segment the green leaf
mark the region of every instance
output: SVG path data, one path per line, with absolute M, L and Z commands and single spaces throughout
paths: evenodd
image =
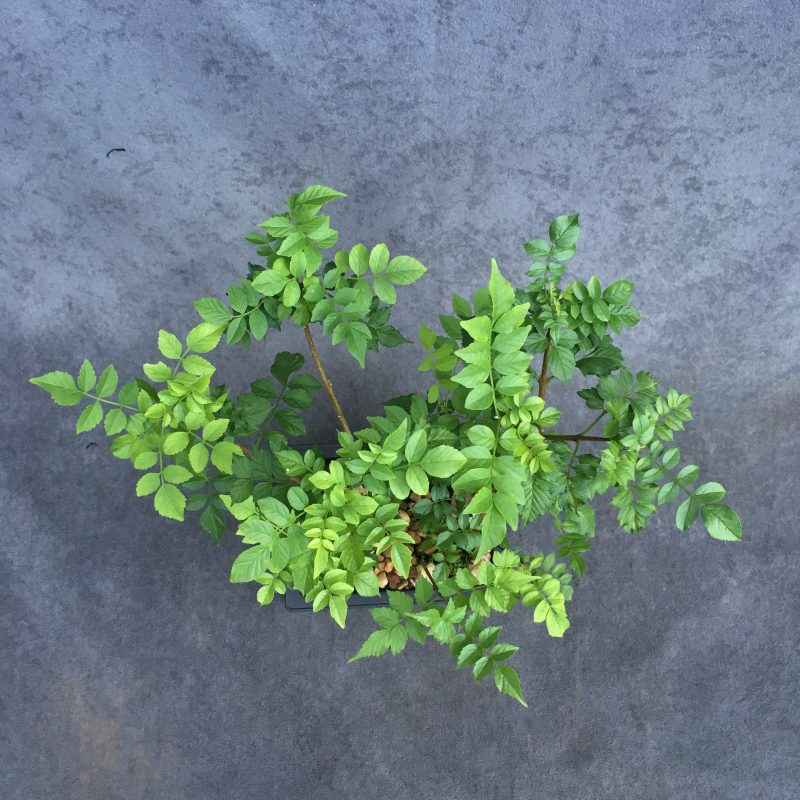
M 491 671 L 493 664 L 491 660 L 487 656 L 483 656 L 475 662 L 473 669 L 473 675 L 476 680 L 481 680 L 487 676 Z
M 386 268 L 389 258 L 389 252 L 388 247 L 383 242 L 374 246 L 370 252 L 369 259 L 369 266 L 372 272 L 376 274 L 383 272 Z
M 574 373 L 576 365 L 575 357 L 570 347 L 559 344 L 553 344 L 551 348 L 548 361 L 549 369 L 553 376 L 558 380 L 564 383 L 568 382 Z
M 408 256 L 397 256 L 390 261 L 387 268 L 386 273 L 389 279 L 396 285 L 409 285 L 419 279 L 427 271 L 423 264 L 416 259 Z
M 348 503 L 349 508 L 357 513 L 361 516 L 368 516 L 374 512 L 377 507 L 377 502 L 374 498 L 356 493 Z
M 514 290 L 510 283 L 502 276 L 497 265 L 496 261 L 492 258 L 491 267 L 491 275 L 489 283 L 489 293 L 492 301 L 493 317 L 496 319 L 511 308 L 514 303 Z
M 331 616 L 341 628 L 345 627 L 348 608 L 346 598 L 341 596 L 331 596 L 329 604 L 329 611 Z
M 303 511 L 309 503 L 309 498 L 306 492 L 298 486 L 292 486 L 287 493 L 287 499 L 292 508 L 299 511 Z
M 433 595 L 433 589 L 431 584 L 425 578 L 421 578 L 416 582 L 415 593 L 415 599 L 418 604 L 423 605 L 429 601 L 430 601 Z
M 122 431 L 126 426 L 127 422 L 127 418 L 125 414 L 121 409 L 115 408 L 107 413 L 104 423 L 105 431 L 107 435 L 112 436 Z
M 228 441 L 222 441 L 215 444 L 212 449 L 211 458 L 212 463 L 221 471 L 227 474 L 232 474 L 232 459 L 234 454 L 241 454 L 241 450 L 238 445 Z
M 493 431 L 488 427 L 484 425 L 473 425 L 467 432 L 468 439 L 473 445 L 485 447 L 489 450 L 493 450 L 495 443 L 495 437 Z
M 402 591 L 390 591 L 386 592 L 390 607 L 402 615 L 413 611 L 413 602 L 409 594 Z
M 550 245 L 545 239 L 534 239 L 527 242 L 523 245 L 525 251 L 532 259 L 545 259 L 550 253 Z
M 337 198 L 345 197 L 348 195 L 323 185 L 313 184 L 302 191 L 295 199 L 295 205 L 300 205 L 321 206 Z
M 436 335 L 435 331 L 423 323 L 419 329 L 419 339 L 424 349 L 430 350 L 435 346 Z
M 187 347 L 191 350 L 197 353 L 203 353 L 211 351 L 218 345 L 225 327 L 219 327 L 207 322 L 203 322 L 193 328 L 187 335 Z
M 77 385 L 80 390 L 84 392 L 90 392 L 96 382 L 96 374 L 92 365 L 88 360 L 84 360 L 79 371 L 77 382 Z
M 451 297 L 451 301 L 453 309 L 457 316 L 461 318 L 467 318 L 472 316 L 472 309 L 470 304 L 466 299 L 455 293 L 453 293 Z
M 265 572 L 269 561 L 270 552 L 268 547 L 261 545 L 257 545 L 242 552 L 235 560 L 232 565 L 230 578 L 230 582 L 235 583 L 241 583 L 248 582 L 253 580 Z
M 198 474 L 202 473 L 207 465 L 209 458 L 208 448 L 201 442 L 197 442 L 189 451 L 189 461 L 192 468 Z
M 592 313 L 597 319 L 604 322 L 608 322 L 610 318 L 610 312 L 607 304 L 604 300 L 601 299 L 593 301 L 592 305 Z
M 455 382 L 472 390 L 482 384 L 486 384 L 489 379 L 489 367 L 476 364 L 469 364 L 452 378 Z
M 460 326 L 465 329 L 476 342 L 486 342 L 490 341 L 492 329 L 492 320 L 487 316 L 480 316 L 470 319 L 461 321 Z
M 368 337 L 360 332 L 351 328 L 347 330 L 345 339 L 348 351 L 358 362 L 362 369 L 365 367 L 365 359 Z
M 703 484 L 691 493 L 700 503 L 705 504 L 716 502 L 723 499 L 726 495 L 726 491 L 722 485 L 716 482 L 709 482 Z
M 97 401 L 88 405 L 84 408 L 77 421 L 76 426 L 76 433 L 79 434 L 93 429 L 103 420 L 103 410 L 100 402 Z
M 424 495 L 428 492 L 429 486 L 428 478 L 424 470 L 419 465 L 411 465 L 406 469 L 405 476 L 406 481 L 410 489 L 414 492 L 420 495 Z
M 614 305 L 620 305 L 625 303 L 631 298 L 633 287 L 633 283 L 629 280 L 618 280 L 608 286 L 603 292 L 603 299 L 608 303 Z
M 165 481 L 175 484 L 181 484 L 194 478 L 193 474 L 185 468 L 179 465 L 171 464 L 163 469 L 162 476 Z
M 268 585 L 262 585 L 257 592 L 257 600 L 261 606 L 270 604 L 274 598 L 275 592 L 275 587 L 272 583 Z
M 218 544 L 227 527 L 227 523 L 218 509 L 214 505 L 210 504 L 204 510 L 200 517 L 200 523 L 204 530 L 208 532 Z
M 402 448 L 406 438 L 408 425 L 408 419 L 404 419 L 394 431 L 388 435 L 384 441 L 384 449 L 387 451 L 392 451 L 397 452 Z
M 548 633 L 551 637 L 561 638 L 570 625 L 568 618 L 564 615 L 556 614 L 551 612 L 547 616 L 545 621 Z
M 301 289 L 296 279 L 289 279 L 286 284 L 283 291 L 282 298 L 283 304 L 291 308 L 297 305 L 301 296 Z
M 659 504 L 667 504 L 675 501 L 679 494 L 680 488 L 677 483 L 673 481 L 669 481 L 662 486 L 659 490 L 657 498 Z
M 331 488 L 335 483 L 334 479 L 328 472 L 321 470 L 310 476 L 309 479 L 312 485 L 319 489 L 324 490 Z
M 408 632 L 404 626 L 398 625 L 390 629 L 390 638 L 391 652 L 395 655 L 401 652 L 405 648 L 408 638 Z
M 255 308 L 250 313 L 248 319 L 248 324 L 250 332 L 254 338 L 258 341 L 262 340 L 266 334 L 268 327 L 268 321 L 266 316 L 259 308 Z
M 381 629 L 373 632 L 363 644 L 355 656 L 348 660 L 348 664 L 365 657 L 379 656 L 383 654 L 390 648 L 390 631 L 386 629 Z
M 304 358 L 301 354 L 283 351 L 277 354 L 270 369 L 271 373 L 276 379 L 282 383 L 287 383 L 291 375 L 302 367 L 304 363 Z
M 689 497 L 680 504 L 676 511 L 676 526 L 683 532 L 689 529 L 694 522 L 700 509 L 700 504 L 696 499 Z
M 580 231 L 578 214 L 572 215 L 564 215 L 556 217 L 551 223 L 549 227 L 549 235 L 553 244 L 561 248 L 568 248 L 575 244 L 579 236 Z
M 482 649 L 475 643 L 469 643 L 460 650 L 457 659 L 457 668 L 462 668 L 466 666 L 474 664 L 480 656 Z
M 282 214 L 273 216 L 258 225 L 272 236 L 276 238 L 285 238 L 296 231 L 296 226 L 291 221 L 286 214 Z
M 203 440 L 207 442 L 213 442 L 221 438 L 228 428 L 229 423 L 229 419 L 215 419 L 208 423 L 203 427 L 202 436 Z
M 422 457 L 426 450 L 428 441 L 426 430 L 418 430 L 410 437 L 405 447 L 405 456 L 406 460 L 409 464 L 417 462 Z
M 393 545 L 391 550 L 392 558 L 392 562 L 397 572 L 404 578 L 408 578 L 412 557 L 411 550 L 403 543 Z
M 721 504 L 703 505 L 701 512 L 703 520 L 709 535 L 714 539 L 726 541 L 741 541 L 742 533 L 741 522 L 735 511 L 727 505 Z
M 446 478 L 451 476 L 460 469 L 466 462 L 466 457 L 453 447 L 448 445 L 440 445 L 426 452 L 420 463 L 423 469 L 431 476 L 441 478 Z
M 504 660 L 510 657 L 519 651 L 519 647 L 508 643 L 499 643 L 492 648 L 491 659 L 496 662 Z
M 245 318 L 241 316 L 237 316 L 232 319 L 226 330 L 226 342 L 229 344 L 234 344 L 242 340 L 247 330 L 247 324 Z
M 680 459 L 680 450 L 677 448 L 671 448 L 663 453 L 662 460 L 662 464 L 666 470 L 670 470 L 677 466 Z
M 181 357 L 183 350 L 180 340 L 174 335 L 162 329 L 158 334 L 158 348 L 162 355 L 170 359 L 178 359 Z
M 210 376 L 214 373 L 216 368 L 206 359 L 198 355 L 189 355 L 183 359 L 182 363 L 184 370 L 193 375 L 200 376 Z
M 137 469 L 148 469 L 154 465 L 158 460 L 158 454 L 153 451 L 143 451 L 136 455 L 133 460 L 133 466 Z
M 685 486 L 691 483 L 697 479 L 699 475 L 699 468 L 695 465 L 688 465 L 680 470 L 675 479 L 678 484 L 682 486 Z
M 306 241 L 305 237 L 301 231 L 295 231 L 287 236 L 283 241 L 277 251 L 279 255 L 290 256 L 294 255 L 304 249 Z
M 499 691 L 510 696 L 527 708 L 527 704 L 522 693 L 519 677 L 514 669 L 507 665 L 496 666 L 494 673 L 494 678 L 495 684 Z
M 165 382 L 172 377 L 172 369 L 162 361 L 155 363 L 147 363 L 143 364 L 143 370 L 145 374 L 151 381 L 158 382 Z
M 467 514 L 473 514 L 484 513 L 490 510 L 493 506 L 492 497 L 492 492 L 491 488 L 487 486 L 482 486 L 475 494 L 470 502 L 463 511 Z
M 29 382 L 43 389 L 49 393 L 53 401 L 62 406 L 73 406 L 78 404 L 83 397 L 83 393 L 77 388 L 73 377 L 68 373 L 61 371 L 54 371 L 34 378 L 30 378 Z
M 354 589 L 360 596 L 367 597 L 377 596 L 380 592 L 379 586 L 377 580 L 377 576 L 370 568 L 364 571 L 357 573 L 354 580 Z
M 369 252 L 366 245 L 358 243 L 352 247 L 349 253 L 349 266 L 356 276 L 362 276 L 369 268 Z
M 374 280 L 373 286 L 375 294 L 381 301 L 387 304 L 392 305 L 396 303 L 396 291 L 393 285 L 388 279 L 381 276 L 376 276 Z
M 178 431 L 172 433 L 166 437 L 163 447 L 163 452 L 168 455 L 175 455 L 182 452 L 187 446 L 189 441 L 189 437 L 188 433 L 182 431 Z
M 253 288 L 260 293 L 267 296 L 275 296 L 282 292 L 288 281 L 288 276 L 273 269 L 269 269 L 260 273 L 253 279 L 252 284 Z
M 476 492 L 491 479 L 491 471 L 487 468 L 473 468 L 460 475 L 453 483 L 453 488 L 459 491 L 468 492 Z
M 205 297 L 194 301 L 194 307 L 203 320 L 217 326 L 227 325 L 232 316 L 227 306 L 215 297 Z
M 465 407 L 471 410 L 483 410 L 489 408 L 493 402 L 493 393 L 490 384 L 480 384 L 470 391 L 465 400 Z
M 160 474 L 154 472 L 145 474 L 137 481 L 136 488 L 136 495 L 140 497 L 151 494 L 157 490 L 161 484 Z
M 477 562 L 483 555 L 502 543 L 506 535 L 507 527 L 505 519 L 498 509 L 493 506 L 485 514 L 481 524 L 481 539 L 475 561 Z
M 186 504 L 186 498 L 178 488 L 169 484 L 163 484 L 156 493 L 154 500 L 154 507 L 159 514 L 167 518 L 183 521 L 184 517 L 184 511 Z

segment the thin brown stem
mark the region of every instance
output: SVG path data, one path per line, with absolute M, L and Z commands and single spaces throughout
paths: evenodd
M 575 443 L 570 459 L 565 472 L 568 477 L 575 461 L 582 439 L 578 439 Z M 601 419 L 605 416 L 606 412 L 602 411 L 585 429 L 580 432 L 579 436 L 583 436 L 593 429 Z M 570 492 L 574 498 L 574 493 L 570 482 L 569 487 Z
M 548 362 L 552 341 L 549 330 L 546 335 L 546 346 L 543 355 L 542 365 L 540 374 L 538 378 L 539 389 L 538 390 L 538 395 L 541 399 L 545 398 L 549 376 L 548 375 Z
M 420 561 L 419 564 L 420 567 L 425 574 L 435 591 L 441 596 L 438 585 L 435 581 L 424 563 Z
M 586 435 L 580 434 L 571 434 L 567 435 L 557 434 L 543 434 L 544 438 L 549 440 L 570 441 L 578 442 L 583 441 L 611 441 L 611 437 Z
M 338 400 L 334 392 L 332 384 L 325 371 L 321 361 L 310 331 L 309 325 L 305 324 L 304 330 L 309 349 L 318 371 L 324 388 L 332 404 L 337 417 L 344 431 L 351 434 L 351 431 Z

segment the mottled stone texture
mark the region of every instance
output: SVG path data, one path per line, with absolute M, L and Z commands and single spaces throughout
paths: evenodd
M 775 2 L 453 3 L 66 2 L 10 0 L 0 11 L 3 322 L 2 527 L 0 534 L 0 796 L 7 798 L 380 798 L 794 798 L 798 796 L 798 425 L 800 146 L 800 37 L 797 4 Z M 184 331 L 196 321 L 191 300 L 224 290 L 252 252 L 243 234 L 307 182 L 325 182 L 352 195 L 330 207 L 344 244 L 383 241 L 429 265 L 425 281 L 403 292 L 395 321 L 409 335 L 446 308 L 453 287 L 468 292 L 486 281 L 490 256 L 518 278 L 527 264 L 520 246 L 558 213 L 581 211 L 583 232 L 570 275 L 633 278 L 644 322 L 624 337 L 630 363 L 695 396 L 696 421 L 679 441 L 707 478 L 723 481 L 743 519 L 746 539 L 738 546 L 711 542 L 699 529 L 680 536 L 665 510 L 639 540 L 618 530 L 606 511 L 564 641 L 551 640 L 520 611 L 508 623 L 509 639 L 524 646 L 516 661 L 532 708 L 527 711 L 459 672 L 437 646 L 346 666 L 372 624 L 362 610 L 343 633 L 328 618 L 256 606 L 252 589 L 227 584 L 234 537 L 218 548 L 195 526 L 164 521 L 134 495 L 131 469 L 105 454 L 102 434 L 73 435 L 73 417 L 25 382 L 28 375 L 113 359 L 125 376 L 152 357 L 158 327 Z M 345 406 L 357 423 L 393 394 L 421 384 L 418 345 L 369 357 L 369 372 L 325 345 Z M 219 351 L 222 378 L 240 388 L 279 350 L 304 348 L 296 330 L 250 351 Z M 331 441 L 334 416 L 323 406 L 310 415 L 311 437 Z M 546 547 L 553 532 L 538 524 L 528 540 Z M 586 413 L 554 393 L 578 424 Z

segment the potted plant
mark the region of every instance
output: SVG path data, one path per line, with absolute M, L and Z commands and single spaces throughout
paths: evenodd
M 269 218 L 247 237 L 260 259 L 240 282 L 227 288 L 227 302 L 208 297 L 194 303 L 202 320 L 183 340 L 163 330 L 157 334 L 161 360 L 143 365 L 143 374 L 119 388 L 116 368 L 108 365 L 99 376 L 86 360 L 75 376 L 58 370 L 30 380 L 63 406 L 84 404 L 75 429 L 80 434 L 103 423 L 114 455 L 143 473 L 136 484 L 137 496 L 151 496 L 160 515 L 182 521 L 186 511 L 200 512 L 200 525 L 218 541 L 232 517 L 245 548 L 232 564 L 231 582 L 254 582 L 262 605 L 292 587 L 344 628 L 350 596 L 373 597 L 386 588 L 389 606 L 371 610 L 377 626 L 351 660 L 404 650 L 409 638 L 421 644 L 429 638 L 449 647 L 458 668 L 470 667 L 476 680 L 492 674 L 498 689 L 525 704 L 516 671 L 506 662 L 519 648 L 500 640 L 501 626 L 487 624 L 492 613 L 509 613 L 519 602 L 551 636 L 561 637 L 569 626 L 566 607 L 595 535 L 594 502 L 607 493 L 623 530 L 639 534 L 659 505 L 677 502 L 676 525 L 684 532 L 700 517 L 710 537 L 725 541 L 741 539 L 740 518 L 722 501 L 726 490 L 717 482 L 700 483 L 698 466 L 683 463 L 672 438 L 691 417 L 691 396 L 670 389 L 663 394 L 650 372 L 630 372 L 611 335 L 640 321 L 630 301 L 633 283 L 623 279 L 602 287 L 597 277 L 563 284 L 564 263 L 575 255 L 579 216 L 561 215 L 549 225 L 549 238 L 529 240 L 523 247 L 533 261 L 522 288 L 514 288 L 492 260 L 489 282 L 469 299 L 453 294 L 451 314 L 440 315 L 440 331 L 422 324 L 418 335 L 427 355 L 419 368 L 432 377 L 427 393 L 395 397 L 359 431 L 351 428 L 315 346 L 314 329 L 345 347 L 363 369 L 368 351 L 408 342 L 389 320 L 397 289 L 416 282 L 427 270 L 416 258 L 361 244 L 324 257 L 339 239 L 322 207 L 344 194 L 317 184 L 289 197 L 287 211 Z M 221 342 L 251 346 L 288 321 L 302 327 L 319 380 L 302 372 L 303 355 L 279 352 L 269 372 L 236 397 L 211 380 L 216 369 L 206 356 Z M 317 448 L 297 449 L 288 440 L 306 432 L 300 412 L 311 406 L 321 388 L 338 417 L 338 448 L 327 460 Z M 592 382 L 578 392 L 589 412 L 587 421 L 563 430 L 559 410 L 547 402 L 550 382 L 568 383 L 578 372 Z M 553 553 L 531 552 L 511 546 L 507 534 L 547 514 L 556 531 Z

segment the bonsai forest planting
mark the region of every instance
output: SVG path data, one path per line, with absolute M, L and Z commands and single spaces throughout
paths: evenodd
M 520 647 L 505 640 L 495 618 L 521 605 L 552 637 L 562 637 L 569 628 L 568 606 L 595 538 L 595 503 L 607 497 L 623 530 L 638 535 L 660 505 L 677 503 L 674 522 L 681 532 L 701 524 L 714 540 L 740 540 L 742 527 L 719 482 L 701 481 L 697 465 L 685 464 L 673 438 L 691 418 L 691 397 L 672 388 L 663 391 L 651 372 L 630 370 L 612 337 L 639 322 L 630 281 L 564 280 L 565 263 L 575 256 L 579 215 L 560 215 L 549 224 L 549 236 L 524 243 L 530 266 L 516 287 L 492 260 L 487 285 L 468 297 L 452 294 L 452 311 L 418 327 L 428 390 L 385 400 L 382 415 L 367 417 L 366 428 L 353 429 L 315 344 L 320 335 L 345 348 L 363 369 L 369 353 L 409 342 L 389 320 L 400 291 L 423 278 L 426 268 L 412 256 L 391 254 L 385 243 L 335 250 L 338 237 L 322 207 L 345 194 L 317 184 L 288 197 L 287 210 L 268 219 L 246 237 L 256 250 L 245 277 L 227 289 L 227 301 L 205 296 L 193 304 L 202 320 L 182 338 L 162 329 L 158 334 L 159 357 L 122 386 L 114 365 L 99 371 L 86 359 L 75 374 L 56 370 L 30 380 L 63 406 L 82 406 L 75 429 L 79 434 L 103 425 L 113 455 L 139 471 L 135 494 L 150 498 L 158 514 L 182 522 L 190 511 L 216 541 L 233 525 L 244 547 L 231 566 L 231 582 L 252 583 L 257 601 L 265 605 L 292 587 L 344 628 L 350 595 L 375 596 L 385 589 L 389 604 L 369 610 L 377 626 L 350 660 L 392 653 L 432 640 L 448 648 L 458 669 L 469 669 L 477 681 L 492 676 L 497 689 L 525 705 L 519 678 L 510 661 Z M 208 354 L 221 344 L 255 346 L 288 324 L 302 327 L 316 377 L 301 371 L 307 362 L 302 354 L 281 351 L 248 391 L 235 396 L 212 380 L 216 369 Z M 330 402 L 338 424 L 336 456 L 326 459 L 318 448 L 299 449 L 290 442 L 305 433 L 302 412 L 317 402 Z M 568 383 L 580 374 L 590 386 L 577 391 L 587 412 L 577 425 L 565 425 L 548 392 L 553 382 Z M 508 534 L 547 514 L 555 535 L 550 553 L 512 545 Z M 370 356 L 372 370 L 383 369 L 379 356 Z

